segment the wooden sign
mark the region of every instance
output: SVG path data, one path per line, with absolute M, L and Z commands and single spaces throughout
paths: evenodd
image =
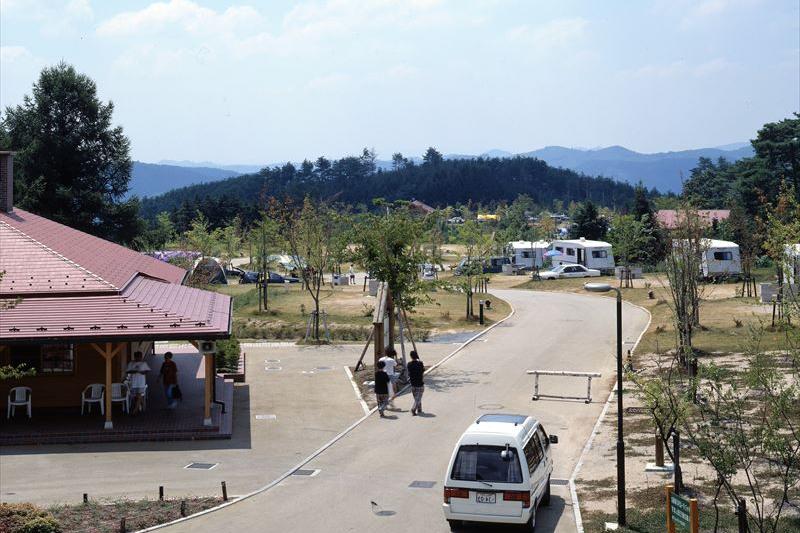
M 674 533 L 678 530 L 693 533 L 699 533 L 699 519 L 697 501 L 695 498 L 689 499 L 683 497 L 673 492 L 673 488 L 671 485 L 666 487 L 666 510 L 667 518 L 666 523 L 668 533 Z

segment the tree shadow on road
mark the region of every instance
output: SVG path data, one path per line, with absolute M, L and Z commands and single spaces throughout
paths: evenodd
M 425 376 L 425 388 L 437 392 L 447 392 L 448 390 L 478 383 L 481 377 L 487 376 L 491 373 L 487 371 L 471 371 L 452 369 L 442 370 L 438 368 L 435 374 Z

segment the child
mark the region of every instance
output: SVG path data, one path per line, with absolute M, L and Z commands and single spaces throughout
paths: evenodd
M 376 396 L 380 417 L 385 418 L 384 412 L 387 406 L 389 395 L 389 377 L 385 371 L 384 372 L 385 365 L 384 361 L 379 360 L 377 364 L 377 369 L 375 372 L 375 383 L 374 388 Z

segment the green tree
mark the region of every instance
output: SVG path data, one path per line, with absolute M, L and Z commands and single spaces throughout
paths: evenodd
M 132 242 L 142 229 L 138 214 L 139 204 L 137 199 L 123 199 L 129 188 L 132 165 L 129 153 L 130 144 L 121 127 L 112 127 L 113 104 L 99 101 L 95 82 L 86 75 L 78 73 L 73 67 L 62 62 L 53 67 L 44 68 L 33 87 L 31 96 L 26 95 L 21 105 L 7 108 L 0 138 L 3 148 L 17 151 L 15 163 L 15 196 L 18 206 L 83 231 L 123 243 Z
M 200 253 L 202 257 L 215 255 L 220 248 L 220 230 L 211 230 L 208 221 L 204 215 L 198 212 L 197 216 L 192 220 L 190 229 L 185 233 L 184 237 L 189 247 L 193 250 Z
M 696 167 L 691 170 L 690 177 L 683 185 L 683 195 L 689 203 L 699 209 L 719 209 L 727 207 L 731 201 L 730 196 L 734 186 L 736 178 L 733 166 L 723 158 L 719 158 L 715 164 L 710 158 L 700 157 Z
M 486 231 L 484 225 L 472 220 L 468 220 L 459 227 L 459 241 L 465 246 L 462 260 L 459 270 L 459 275 L 453 278 L 453 287 L 466 295 L 466 320 L 472 319 L 474 315 L 473 310 L 474 306 L 473 297 L 476 286 L 483 275 L 483 266 L 494 245 L 491 234 Z
M 371 277 L 386 282 L 391 292 L 394 305 L 411 312 L 418 302 L 422 291 L 422 285 L 419 279 L 419 267 L 426 259 L 420 247 L 424 231 L 423 222 L 413 217 L 406 207 L 399 207 L 389 210 L 388 214 L 371 214 L 366 216 L 353 233 L 354 257 L 369 273 Z
M 608 222 L 605 218 L 601 217 L 596 207 L 592 201 L 588 200 L 579 205 L 573 219 L 573 224 L 570 231 L 572 238 L 585 238 L 591 240 L 600 240 L 604 238 L 608 229 Z
M 608 238 L 613 247 L 615 257 L 622 266 L 628 267 L 633 264 L 645 262 L 647 258 L 646 254 L 652 243 L 654 237 L 644 223 L 631 214 L 616 217 L 608 234 Z
M 437 149 L 433 147 L 429 147 L 423 156 L 423 161 L 425 165 L 435 166 L 439 166 L 443 161 L 443 157 L 441 153 Z

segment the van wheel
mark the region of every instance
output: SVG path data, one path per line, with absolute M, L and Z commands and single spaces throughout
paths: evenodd
M 461 529 L 462 523 L 460 520 L 449 520 L 448 518 L 447 522 L 451 531 L 457 531 Z
M 548 476 L 545 492 L 541 500 L 541 503 L 546 506 L 550 506 L 550 497 L 551 493 L 550 484 L 550 476 Z
M 528 521 L 525 526 L 525 530 L 532 532 L 535 531 L 536 517 L 536 509 L 534 508 Z

